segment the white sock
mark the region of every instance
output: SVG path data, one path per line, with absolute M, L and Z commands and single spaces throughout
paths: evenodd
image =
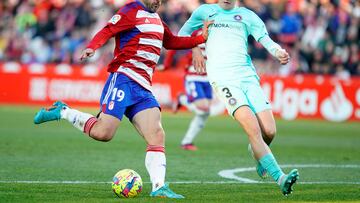
M 192 120 L 190 124 L 186 134 L 181 143 L 183 145 L 192 143 L 195 138 L 198 134 L 204 127 L 206 121 L 209 115 L 210 114 L 205 114 L 203 115 L 195 115 L 195 116 Z
M 94 116 L 90 114 L 81 112 L 75 109 L 72 109 L 68 107 L 66 107 L 62 109 L 61 113 L 61 117 L 62 119 L 66 119 L 68 121 L 75 127 L 81 131 L 84 132 L 85 125 L 89 119 L 94 118 L 93 120 L 97 121 L 96 120 Z
M 147 151 L 145 159 L 145 165 L 148 172 L 150 176 L 150 179 L 152 183 L 152 191 L 155 191 L 163 186 L 165 181 L 166 167 L 166 159 L 165 154 L 164 152 L 154 151 Z

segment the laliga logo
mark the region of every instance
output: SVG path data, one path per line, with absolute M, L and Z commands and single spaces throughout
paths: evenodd
M 344 121 L 350 118 L 352 114 L 353 110 L 353 107 L 351 103 L 346 97 L 344 93 L 343 89 L 340 84 L 336 84 L 335 88 L 331 93 L 331 95 L 322 102 L 320 107 L 320 111 L 323 117 L 327 119 L 327 120 L 341 122 L 339 121 Z

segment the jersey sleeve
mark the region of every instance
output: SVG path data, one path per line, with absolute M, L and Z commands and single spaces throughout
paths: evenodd
M 89 43 L 87 47 L 95 50 L 102 46 L 112 37 L 118 33 L 133 28 L 135 25 L 135 17 L 133 13 L 131 12 L 126 13 L 128 14 L 124 14 L 121 10 L 116 14 L 108 21 L 107 25 L 98 32 L 92 39 Z
M 276 43 L 269 37 L 268 32 L 264 23 L 255 13 L 251 12 L 252 18 L 251 17 L 252 20 L 250 24 L 250 33 L 255 39 L 257 41 L 262 44 L 271 55 L 275 56 L 277 50 L 282 48 Z
M 189 19 L 187 20 L 180 30 L 178 34 L 180 36 L 189 36 L 193 33 L 192 32 L 202 27 L 203 25 L 203 21 L 207 19 L 206 10 L 206 5 L 202 5 L 195 10 L 193 12 Z
M 128 30 L 134 27 L 135 25 L 136 15 L 135 17 L 136 12 L 133 12 L 129 11 L 125 13 L 120 10 L 108 21 L 107 25 L 106 25 L 109 29 L 114 35 L 123 31 Z
M 200 35 L 193 37 L 181 36 L 177 36 L 173 35 L 171 31 L 167 25 L 163 22 L 164 29 L 164 33 L 163 46 L 167 49 L 189 49 L 194 47 L 198 45 L 199 44 L 203 43 L 206 41 L 202 35 Z
M 263 37 L 268 35 L 268 33 L 266 27 L 264 23 L 260 18 L 260 17 L 251 11 L 250 16 L 251 14 L 250 29 L 250 34 L 254 37 L 256 41 L 258 41 Z

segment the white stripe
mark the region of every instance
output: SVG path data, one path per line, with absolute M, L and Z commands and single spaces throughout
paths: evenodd
M 108 103 L 108 99 L 112 92 L 112 90 L 114 87 L 116 81 L 117 75 L 117 73 L 114 73 L 112 77 L 111 81 L 106 94 L 103 101 L 102 100 L 102 104 L 106 104 Z
M 155 63 L 157 63 L 160 57 L 159 55 L 152 53 L 144 51 L 138 50 L 136 56 L 138 56 L 145 59 L 153 61 Z
M 152 89 L 150 83 L 142 76 L 129 68 L 124 67 L 120 66 L 117 71 L 118 72 L 122 72 L 128 76 L 130 77 L 137 82 L 142 86 L 148 90 L 152 92 Z
M 156 13 L 152 13 L 142 10 L 138 10 L 136 17 L 137 18 L 142 18 L 146 17 L 149 18 L 153 18 L 160 19 L 159 15 Z
M 187 81 L 194 81 L 205 82 L 209 82 L 208 77 L 207 79 L 207 75 L 202 75 L 204 76 L 200 75 L 186 75 L 186 77 L 185 77 Z
M 78 181 L 80 180 L 72 181 L 51 181 L 47 180 L 43 181 L 39 181 L 19 180 L 0 180 L 0 183 L 21 184 L 111 184 L 111 182 L 105 181 Z M 166 181 L 172 184 L 250 184 L 245 182 L 235 181 L 171 181 Z M 314 181 L 306 182 L 300 182 L 300 181 L 295 184 L 313 185 L 322 184 L 327 184 L 356 185 L 360 185 L 360 182 L 356 182 L 334 181 L 326 181 L 318 182 Z M 256 182 L 256 184 L 275 184 L 275 183 L 271 181 L 272 182 Z M 142 182 L 145 184 L 151 184 L 151 182 Z
M 161 40 L 151 39 L 144 38 L 140 38 L 139 44 L 147 45 L 151 45 L 157 47 L 161 49 L 162 47 L 162 42 Z
M 136 61 L 137 60 L 131 59 L 126 61 L 132 64 L 138 68 L 145 70 L 150 77 L 151 79 L 153 75 L 153 69 L 144 64 L 144 63 Z
M 151 32 L 164 33 L 164 27 L 162 25 L 150 24 L 152 23 L 148 24 L 136 25 L 136 28 L 140 30 L 140 32 Z

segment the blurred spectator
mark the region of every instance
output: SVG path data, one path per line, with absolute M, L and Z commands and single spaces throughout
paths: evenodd
M 359 63 L 360 55 L 360 0 L 354 0 L 341 1 L 333 0 L 240 0 L 240 5 L 249 8 L 258 14 L 265 23 L 272 38 L 286 46 L 291 56 L 291 61 L 288 65 L 280 67 L 264 49 L 261 45 L 252 39 L 249 40 L 249 50 L 255 64 L 258 68 L 259 74 L 278 74 L 285 75 L 303 73 L 332 74 L 342 78 L 346 78 L 351 75 L 360 75 L 360 67 Z M 24 63 L 81 63 L 78 59 L 79 53 L 86 45 L 90 38 L 107 22 L 120 6 L 131 0 L 58 0 L 54 1 L 42 0 L 13 0 L 9 1 L 0 1 L 0 61 L 18 61 Z M 217 0 L 167 0 L 159 10 L 159 14 L 170 27 L 174 33 L 178 32 L 193 10 L 203 3 L 215 3 Z M 114 40 L 100 49 L 89 63 L 95 63 L 100 66 L 104 66 L 111 60 Z M 180 53 L 174 61 L 181 61 L 182 54 Z

